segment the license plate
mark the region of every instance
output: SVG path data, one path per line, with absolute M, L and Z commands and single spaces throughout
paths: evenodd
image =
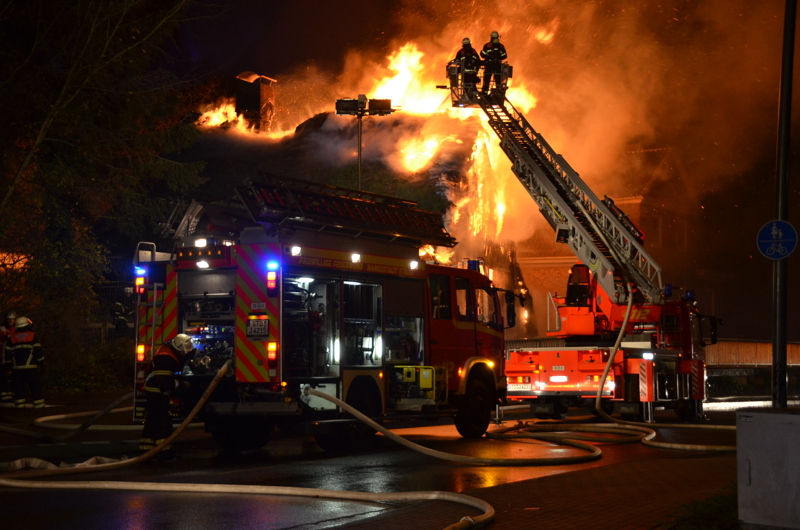
M 247 327 L 246 334 L 249 336 L 269 336 L 269 321 L 267 320 L 251 319 L 253 320 L 247 320 Z
M 507 386 L 507 390 L 512 391 L 530 391 L 531 389 L 531 384 L 508 384 Z
M 565 370 L 565 366 L 563 365 L 556 365 L 552 366 L 552 368 L 553 371 L 563 371 Z

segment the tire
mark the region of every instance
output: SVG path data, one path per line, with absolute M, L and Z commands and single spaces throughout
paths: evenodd
M 558 401 L 554 403 L 554 413 L 550 415 L 550 418 L 556 420 L 563 420 L 567 418 L 568 408 L 569 410 L 569 405 L 566 403 L 558 402 Z
M 613 414 L 614 408 L 613 403 L 608 401 L 601 401 L 601 408 L 603 412 L 610 416 Z M 598 417 L 603 417 L 599 413 L 596 407 L 592 403 L 589 408 L 590 413 Z
M 267 445 L 274 428 L 272 423 L 262 418 L 228 417 L 215 419 L 211 431 L 212 437 L 217 445 L 224 450 L 238 451 L 259 449 Z
M 481 381 L 476 379 L 469 382 L 464 399 L 455 416 L 455 425 L 457 430 L 462 437 L 474 439 L 482 437 L 486 432 L 491 419 L 492 406 L 490 393 L 485 384 Z

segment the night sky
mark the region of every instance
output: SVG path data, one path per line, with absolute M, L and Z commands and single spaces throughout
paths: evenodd
M 515 103 L 513 86 L 523 87 L 537 98 L 536 106 L 524 115 L 558 149 L 599 196 L 635 189 L 637 169 L 624 155 L 631 150 L 668 147 L 675 152 L 688 182 L 688 197 L 667 197 L 663 200 L 691 203 L 699 220 L 689 249 L 677 250 L 690 270 L 714 270 L 729 278 L 730 302 L 716 310 L 731 324 L 722 335 L 770 339 L 772 263 L 759 255 L 754 241 L 759 227 L 775 217 L 775 157 L 784 3 L 779 1 L 724 1 L 600 2 L 546 0 L 509 2 L 349 1 L 327 2 L 310 1 L 219 0 L 193 14 L 200 17 L 183 28 L 177 44 L 194 72 L 230 77 L 248 69 L 277 79 L 277 104 L 283 110 L 281 127 L 291 129 L 319 112 L 330 111 L 333 99 L 367 91 L 387 56 L 411 41 L 426 53 L 421 62 L 442 64 L 455 52 L 462 37 L 469 36 L 478 49 L 492 30 L 500 31 L 516 73 L 508 98 Z M 800 250 L 789 261 L 789 340 L 800 339 Z M 800 198 L 796 155 L 792 149 L 789 221 L 800 228 Z M 524 200 L 510 206 L 508 225 L 538 226 L 542 220 L 529 218 L 530 203 Z M 793 145 L 800 143 L 800 132 L 793 126 Z M 531 234 L 515 233 L 507 237 L 520 240 Z M 800 104 L 795 103 L 792 116 L 797 116 Z M 800 89 L 795 81 L 795 102 Z

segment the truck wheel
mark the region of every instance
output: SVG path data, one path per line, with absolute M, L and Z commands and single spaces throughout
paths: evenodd
M 211 430 L 212 437 L 217 445 L 224 450 L 248 450 L 259 449 L 265 446 L 268 442 L 273 430 L 273 424 L 262 418 L 230 417 L 232 418 L 220 418 L 214 421 Z
M 614 413 L 614 406 L 612 402 L 606 401 L 601 401 L 601 408 L 603 412 L 610 416 Z M 597 409 L 593 402 L 589 407 L 590 413 L 598 417 L 601 417 Z
M 464 399 L 455 416 L 455 426 L 460 435 L 465 438 L 479 438 L 485 434 L 491 419 L 491 401 L 490 394 L 485 384 L 481 381 L 476 379 L 469 382 Z
M 567 418 L 569 404 L 557 401 L 554 404 L 554 413 L 550 417 L 551 419 L 558 420 L 563 420 Z

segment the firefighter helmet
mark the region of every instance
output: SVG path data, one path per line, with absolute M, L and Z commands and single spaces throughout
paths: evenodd
M 500 37 L 498 32 L 497 31 L 493 31 L 491 34 L 491 38 L 494 39 L 499 39 Z
M 181 352 L 187 353 L 193 350 L 194 348 L 191 337 L 185 334 L 180 334 L 173 338 L 171 342 L 172 347 Z
M 462 41 L 462 45 L 467 45 L 471 44 L 471 42 L 469 38 L 464 38 Z
M 14 326 L 17 328 L 21 328 L 29 325 L 32 324 L 32 320 L 31 322 L 27 317 L 23 316 L 18 316 L 15 320 Z

